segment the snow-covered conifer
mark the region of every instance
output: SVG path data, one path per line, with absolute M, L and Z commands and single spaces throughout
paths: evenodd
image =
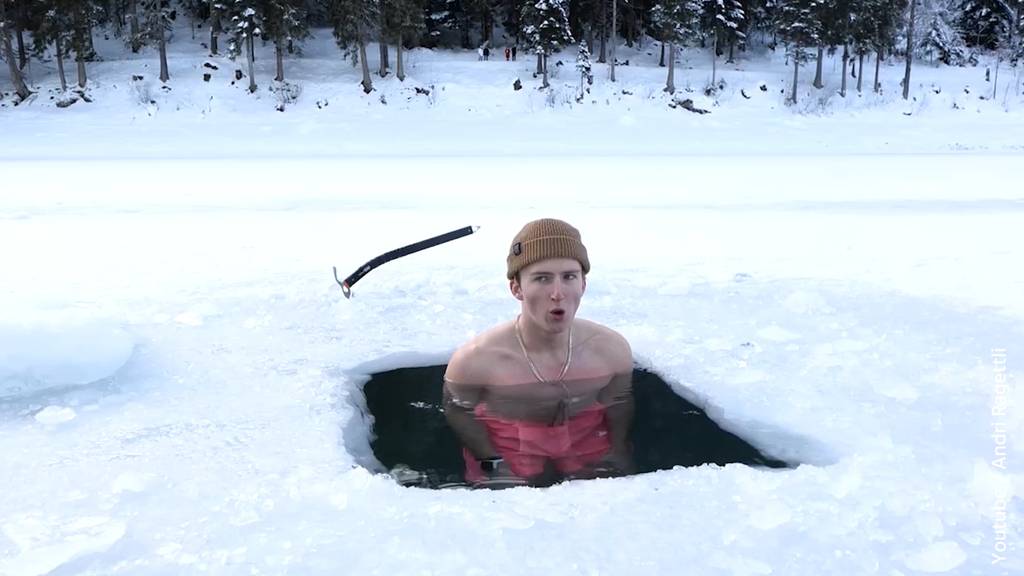
M 523 8 L 523 31 L 528 48 L 540 56 L 543 78 L 542 88 L 547 88 L 549 84 L 548 80 L 547 57 L 562 47 L 574 42 L 569 26 L 563 0 L 528 0 Z

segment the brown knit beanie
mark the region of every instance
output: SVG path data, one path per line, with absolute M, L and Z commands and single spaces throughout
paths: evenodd
M 564 221 L 553 219 L 541 219 L 527 223 L 513 240 L 507 258 L 507 278 L 512 279 L 525 267 L 542 260 L 553 258 L 570 258 L 580 262 L 584 274 L 589 273 L 590 267 L 587 251 L 581 240 L 581 236 L 578 230 Z

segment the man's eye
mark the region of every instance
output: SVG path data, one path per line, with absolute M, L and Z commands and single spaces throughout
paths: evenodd
M 564 276 L 564 279 L 568 280 L 572 280 L 576 279 L 577 275 L 574 273 L 569 273 Z

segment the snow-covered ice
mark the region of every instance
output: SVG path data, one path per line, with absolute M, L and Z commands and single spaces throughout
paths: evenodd
M 1024 196 L 1020 191 L 1020 112 L 961 89 L 981 72 L 920 69 L 920 99 L 906 106 L 892 99 L 836 105 L 824 115 L 779 109 L 782 66 L 727 71 L 732 89 L 772 83 L 772 94 L 728 102 L 706 117 L 664 109 L 654 71 L 635 65 L 619 72 L 637 98 L 604 87 L 605 106 L 550 108 L 541 94 L 510 92 L 514 71 L 409 54 L 410 76 L 444 91 L 432 105 L 418 99 L 397 107 L 406 89 L 383 80 L 372 97 L 313 80 L 330 58 L 332 73 L 354 75 L 336 55 L 311 49 L 295 75 L 306 80 L 302 99 L 285 113 L 273 112 L 268 94 L 240 98 L 241 90 L 187 79 L 193 62 L 172 57 L 173 88 L 146 105 L 126 82 L 142 60 L 94 65 L 93 109 L 81 102 L 62 112 L 36 104 L 0 110 L 0 126 L 17 141 L 0 155 L 0 574 L 706 574 L 1024 574 L 1020 362 L 1024 349 Z M 629 337 L 638 365 L 656 371 L 718 422 L 774 456 L 804 463 L 793 471 L 711 466 L 505 492 L 408 490 L 380 473 L 372 455 L 360 386 L 374 370 L 443 363 L 460 342 L 517 311 L 503 278 L 506 244 L 524 222 L 544 216 L 562 217 L 580 228 L 594 264 L 580 315 L 606 323 Z M 475 235 L 387 264 L 363 279 L 346 301 L 332 278 L 387 250 L 466 225 L 482 226 Z
M 1005 470 L 993 469 L 993 348 L 1007 349 L 1010 406 L 1004 419 L 1010 439 L 1022 437 L 1016 355 L 1022 348 L 1021 204 L 1015 190 L 989 184 L 1016 159 L 996 156 L 921 156 L 896 159 L 872 157 L 744 159 L 721 194 L 707 187 L 727 158 L 642 159 L 630 194 L 602 185 L 603 160 L 475 159 L 469 172 L 530 175 L 536 187 L 479 194 L 474 180 L 445 178 L 462 160 L 402 160 L 424 196 L 354 173 L 353 181 L 375 186 L 373 194 L 334 195 L 315 185 L 356 169 L 354 161 L 302 161 L 291 190 L 277 190 L 271 176 L 289 164 L 233 160 L 213 171 L 200 161 L 92 162 L 82 168 L 90 177 L 111 170 L 157 170 L 168 193 L 135 194 L 121 179 L 89 196 L 52 187 L 3 194 L 2 275 L 5 392 L 0 437 L 5 489 L 0 504 L 0 572 L 15 574 L 217 572 L 477 573 L 642 573 L 799 574 L 990 573 L 996 496 L 1006 498 L 1009 543 L 1021 536 L 1021 447 L 1008 443 Z M 505 244 L 523 222 L 539 215 L 563 216 L 581 228 L 595 263 L 581 315 L 613 325 L 630 339 L 639 363 L 658 372 L 725 426 L 775 455 L 808 463 L 790 472 L 714 466 L 500 493 L 404 489 L 374 470 L 359 387 L 371 370 L 439 363 L 466 337 L 515 313 L 502 278 Z M 380 267 L 355 287 L 353 300 L 344 300 L 329 271 L 334 264 L 344 273 L 382 251 L 469 223 L 482 226 L 475 235 Z M 848 162 L 893 185 L 870 189 L 838 186 L 825 195 L 802 178 L 769 199 L 758 192 L 792 169 Z M 8 162 L 7 181 L 31 183 L 41 169 L 63 170 L 61 162 Z M 231 191 L 239 170 L 253 174 L 250 193 Z M 957 179 L 969 171 L 980 185 L 966 193 Z M 204 194 L 193 192 L 192 171 L 203 171 Z M 44 386 L 16 391 L 11 380 Z M 1005 566 L 1021 567 L 1012 552 Z

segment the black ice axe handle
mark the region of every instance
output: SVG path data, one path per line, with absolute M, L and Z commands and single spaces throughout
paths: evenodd
M 393 250 L 380 255 L 365 263 L 343 281 L 339 280 L 336 267 L 333 268 L 335 280 L 341 287 L 346 298 L 352 298 L 351 289 L 358 281 L 375 268 L 393 260 L 470 235 L 477 230 L 479 226 L 466 226 L 466 227 L 458 229 Z

